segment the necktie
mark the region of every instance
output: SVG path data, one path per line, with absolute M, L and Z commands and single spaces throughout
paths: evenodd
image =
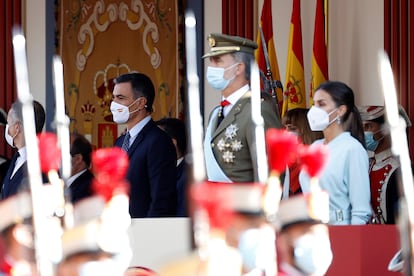
M 124 140 L 122 145 L 122 149 L 127 152 L 128 152 L 130 144 L 130 135 L 128 130 L 124 138 Z
M 218 113 L 217 127 L 219 125 L 224 118 L 223 110 L 225 106 L 229 105 L 230 103 L 230 102 L 226 100 L 222 100 L 224 101 L 221 101 Z

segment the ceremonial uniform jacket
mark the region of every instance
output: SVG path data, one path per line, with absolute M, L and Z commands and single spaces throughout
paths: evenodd
M 231 182 L 250 182 L 254 181 L 254 176 L 257 175 L 256 152 L 256 148 L 254 136 L 254 126 L 252 121 L 251 106 L 251 92 L 248 91 L 237 101 L 230 111 L 224 118 L 217 128 L 218 110 L 219 106 L 215 108 L 210 115 L 209 123 L 206 132 L 205 150 L 212 150 L 214 155 L 214 160 L 209 160 L 206 154 L 206 163 L 211 162 L 216 162 Z M 270 100 L 262 100 L 261 108 L 265 129 L 272 128 L 280 128 L 281 124 L 274 110 Z M 223 181 L 220 179 L 213 179 L 207 168 L 207 173 L 209 181 Z M 211 149 L 206 148 L 211 146 Z
M 394 157 L 390 148 L 375 155 L 371 162 L 370 169 L 371 200 L 371 202 L 374 213 L 375 222 L 393 224 L 395 222 L 398 199 L 397 172 L 400 167 L 398 159 Z

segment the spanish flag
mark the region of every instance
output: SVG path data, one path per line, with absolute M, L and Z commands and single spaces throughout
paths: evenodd
M 286 77 L 286 85 L 284 93 L 284 97 L 282 115 L 283 116 L 286 111 L 295 108 L 306 108 L 306 97 L 304 77 L 303 55 L 302 42 L 302 38 L 300 6 L 300 0 L 293 0 L 293 7 L 291 19 L 287 64 Z
M 313 98 L 315 90 L 319 85 L 329 79 L 328 74 L 328 69 L 327 52 L 325 30 L 325 5 L 324 0 L 317 0 L 316 6 L 315 19 L 313 50 L 312 62 L 311 79 L 310 92 L 309 97 L 310 101 L 310 105 L 313 105 Z
M 258 48 L 255 53 L 256 60 L 258 64 L 259 68 L 264 74 L 268 78 L 270 73 L 273 80 L 280 80 L 280 75 L 275 47 L 273 37 L 272 4 L 272 0 L 264 0 L 262 8 L 260 24 L 261 29 L 257 35 L 257 40 Z M 278 87 L 276 91 L 277 91 L 277 98 L 281 108 L 283 101 L 283 92 L 281 87 Z M 267 68 L 267 66 L 264 51 L 265 50 L 262 43 L 264 43 L 267 49 L 268 61 L 271 68 Z M 265 91 L 271 93 L 273 91 Z M 264 41 L 261 41 L 263 37 Z

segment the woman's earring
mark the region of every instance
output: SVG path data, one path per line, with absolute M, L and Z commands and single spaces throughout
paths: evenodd
M 341 120 L 339 116 L 337 118 L 337 124 L 340 125 L 341 124 Z

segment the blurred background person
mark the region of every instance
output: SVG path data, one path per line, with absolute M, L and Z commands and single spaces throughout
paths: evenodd
M 185 124 L 182 120 L 175 118 L 163 118 L 155 123 L 168 134 L 171 138 L 176 150 L 177 160 L 177 216 L 181 217 L 188 216 L 187 203 L 187 167 L 185 159 L 187 148 L 187 137 Z
M 353 224 L 358 225 L 368 223 L 372 213 L 370 202 L 369 164 L 365 144 L 364 132 L 360 114 L 354 102 L 354 94 L 351 88 L 344 83 L 336 81 L 328 81 L 320 85 L 316 90 L 314 97 L 314 103 L 307 115 L 310 126 L 313 131 L 323 131 L 324 139 L 318 140 L 312 144 L 326 144 L 329 152 L 327 163 L 319 179 L 320 187 L 329 193 L 330 224 L 339 225 L 346 225 Z M 302 170 L 299 176 L 300 184 L 303 192 L 310 192 L 310 179 L 308 174 Z
M 329 218 L 328 198 L 326 194 L 319 192 L 322 196 L 308 194 L 298 195 L 292 197 L 286 200 L 281 201 L 277 215 L 276 222 L 276 242 L 278 261 L 279 276 L 306 275 L 324 275 L 327 271 L 333 259 L 333 255 L 330 243 L 328 227 L 326 224 Z
M 84 275 L 123 275 L 129 265 L 132 255 L 129 240 L 128 231 L 131 221 L 129 210 L 128 183 L 125 178 L 128 166 L 128 155 L 122 150 L 113 146 L 113 148 L 98 149 L 93 155 L 92 160 L 93 171 L 95 178 L 93 185 L 95 193 L 91 196 L 78 201 L 73 206 L 73 227 L 65 228 L 61 236 L 62 244 L 62 259 L 57 268 L 57 275 L 61 276 Z
M 394 156 L 391 149 L 392 144 L 390 132 L 388 125 L 385 118 L 385 110 L 384 106 L 361 106 L 359 108 L 363 122 L 365 133 L 365 139 L 366 145 L 370 158 L 370 164 L 369 169 L 371 192 L 371 204 L 374 211 L 372 223 L 395 224 L 398 216 L 398 199 L 399 201 L 398 185 L 400 169 L 400 163 L 398 157 Z M 406 121 L 406 126 L 412 126 L 407 116 L 402 116 Z M 399 113 L 406 113 L 402 109 Z
M 94 176 L 90 170 L 91 162 L 92 147 L 89 141 L 83 136 L 79 134 L 71 134 L 71 146 L 70 150 L 71 158 L 71 176 L 67 180 L 66 184 L 69 189 L 71 202 L 74 203 L 84 198 L 91 196 L 93 193 L 91 185 Z
M 307 117 L 307 112 L 310 110 L 306 108 L 296 108 L 287 111 L 282 119 L 282 124 L 285 129 L 290 132 L 295 134 L 300 140 L 304 144 L 308 145 L 312 144 L 315 140 L 324 138 L 322 131 L 311 131 Z M 302 192 L 299 182 L 299 178 L 300 168 L 299 164 L 295 161 L 286 171 L 284 179 L 283 188 L 283 199 L 293 195 L 298 194 Z
M 0 202 L 0 241 L 5 249 L 0 260 L 0 275 L 38 275 L 36 267 L 32 220 L 31 195 L 27 192 L 20 192 Z
M 23 180 L 26 176 L 27 172 L 27 159 L 23 125 L 22 110 L 21 102 L 17 101 L 12 104 L 7 116 L 7 124 L 5 130 L 5 139 L 10 146 L 17 149 L 17 151 L 12 158 L 11 163 L 5 177 L 4 178 L 1 195 L 1 199 L 4 199 L 12 195 L 16 194 L 21 187 Z M 34 114 L 36 134 L 39 134 L 43 129 L 45 121 L 45 111 L 42 105 L 38 101 L 33 101 Z M 36 137 L 32 138 L 36 140 Z

